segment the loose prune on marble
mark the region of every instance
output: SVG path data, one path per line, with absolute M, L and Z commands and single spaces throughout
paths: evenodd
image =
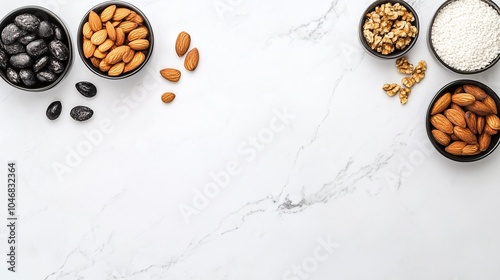
M 79 121 L 84 121 L 88 120 L 92 117 L 94 113 L 93 110 L 88 107 L 84 106 L 76 106 L 70 111 L 70 115 L 74 120 Z
M 42 38 L 49 38 L 53 36 L 54 34 L 54 32 L 53 27 L 51 23 L 47 21 L 41 21 L 38 28 L 38 35 Z
M 76 89 L 84 96 L 89 98 L 94 97 L 97 93 L 97 89 L 95 85 L 91 83 L 86 81 L 82 81 L 75 84 Z
M 36 78 L 41 82 L 54 82 L 58 77 L 57 75 L 49 71 L 45 70 L 46 71 L 42 71 L 36 74 Z
M 26 52 L 26 50 L 25 46 L 19 43 L 12 43 L 14 44 L 6 45 L 5 44 L 4 48 L 7 53 L 11 55 L 13 55 Z
M 29 33 L 25 35 L 21 37 L 20 37 L 18 41 L 22 44 L 26 45 L 33 41 L 37 39 L 37 35 L 34 33 Z
M 8 25 L 2 30 L 1 36 L 2 42 L 6 45 L 14 43 L 18 38 L 26 34 L 28 32 L 27 31 L 20 29 L 16 24 L 12 23 Z
M 35 72 L 39 72 L 40 71 L 49 63 L 50 59 L 48 56 L 44 56 L 35 61 L 35 63 L 33 65 L 33 69 Z
M 58 40 L 54 40 L 49 43 L 49 50 L 52 55 L 57 59 L 61 61 L 66 61 L 69 57 L 69 50 L 68 48 L 62 41 Z
M 32 32 L 37 30 L 40 24 L 40 22 L 39 18 L 32 14 L 25 13 L 25 14 L 18 15 L 14 20 L 14 23 L 20 28 L 24 30 L 30 31 Z
M 21 79 L 25 85 L 30 87 L 36 85 L 37 83 L 36 79 L 35 78 L 35 73 L 30 69 L 21 69 L 19 73 L 19 75 Z
M 4 69 L 7 67 L 8 61 L 9 60 L 8 55 L 5 51 L 0 49 L 0 67 Z
M 28 54 L 24 53 L 19 53 L 21 54 L 17 54 L 10 57 L 10 65 L 15 68 L 19 69 L 26 68 L 30 67 L 33 63 L 33 60 Z
M 46 115 L 49 120 L 53 120 L 57 119 L 60 115 L 62 111 L 62 103 L 59 101 L 53 101 L 48 107 L 46 113 Z
M 62 62 L 56 59 L 52 58 L 50 58 L 49 65 L 49 67 L 48 65 L 50 71 L 56 74 L 62 73 L 63 72 L 65 68 L 65 64 Z
M 26 52 L 31 56 L 36 58 L 41 56 L 48 52 L 48 47 L 44 40 L 43 39 L 39 39 L 29 43 L 26 47 Z
M 6 75 L 8 80 L 13 83 L 16 84 L 17 84 L 21 83 L 21 79 L 17 71 L 9 67 L 8 67 L 6 71 Z

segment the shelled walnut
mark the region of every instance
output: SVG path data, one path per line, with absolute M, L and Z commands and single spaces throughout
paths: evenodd
M 423 79 L 425 78 L 425 72 L 427 69 L 427 65 L 425 61 L 423 60 L 421 60 L 417 65 L 413 74 L 412 73 L 412 77 L 417 83 L 419 82 Z
M 404 57 L 403 57 L 396 60 L 396 66 L 399 72 L 399 73 L 406 74 L 412 74 L 414 70 L 414 66 Z
M 387 94 L 389 96 L 395 96 L 400 90 L 400 86 L 398 84 L 394 83 L 392 84 L 384 84 L 382 88 Z
M 402 88 L 399 93 L 400 101 L 403 105 L 407 103 L 408 101 L 408 96 L 410 95 L 411 91 L 411 89 L 409 88 Z

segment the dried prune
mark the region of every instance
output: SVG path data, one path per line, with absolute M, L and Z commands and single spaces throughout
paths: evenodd
M 16 25 L 13 23 L 8 25 L 3 29 L 1 34 L 1 38 L 4 44 L 11 44 L 15 42 L 18 38 L 26 34 L 27 33 L 26 31 L 21 29 Z
M 75 84 L 76 89 L 84 96 L 89 98 L 94 97 L 97 93 L 97 89 L 95 85 L 91 83 L 86 81 L 82 81 Z
M 28 54 L 24 53 L 19 53 L 21 54 L 17 54 L 10 57 L 10 65 L 15 68 L 20 69 L 29 67 L 33 64 L 33 60 Z
M 58 40 L 54 40 L 50 42 L 49 46 L 49 50 L 52 55 L 57 59 L 61 61 L 65 61 L 68 60 L 69 56 L 69 50 L 68 48 L 62 41 Z
M 19 73 L 19 75 L 22 81 L 25 85 L 30 87 L 36 85 L 37 82 L 35 78 L 35 74 L 32 70 L 28 69 L 21 69 Z
M 39 28 L 40 22 L 39 18 L 32 14 L 25 13 L 27 14 L 22 14 L 17 16 L 14 20 L 15 24 L 20 28 L 24 30 L 31 31 L 35 31 Z
M 43 39 L 39 39 L 29 43 L 26 47 L 26 51 L 30 56 L 34 57 L 38 57 L 48 52 L 48 47 L 44 40 Z
M 4 45 L 4 48 L 7 53 L 11 55 L 13 55 L 25 52 L 26 50 L 25 46 L 19 43 L 15 43 L 8 45 Z
M 79 121 L 84 121 L 88 120 L 92 117 L 94 113 L 93 110 L 88 107 L 84 106 L 76 106 L 71 110 L 70 115 L 74 120 Z

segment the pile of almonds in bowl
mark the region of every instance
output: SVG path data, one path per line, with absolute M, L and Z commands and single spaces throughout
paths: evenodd
M 473 161 L 481 159 L 492 153 L 494 149 L 498 146 L 500 138 L 500 119 L 498 116 L 498 106 L 500 103 L 499 97 L 487 86 L 479 82 L 471 80 L 460 80 L 451 83 L 441 89 L 430 104 L 426 118 L 427 130 L 430 139 L 438 151 L 445 156 L 453 160 L 465 162 Z
M 127 77 L 137 72 L 147 61 L 152 52 L 153 40 L 151 27 L 144 14 L 135 7 L 125 2 L 118 2 L 115 5 L 109 2 L 99 5 L 90 10 L 81 23 L 78 40 L 79 52 L 87 66 L 95 73 L 103 77 L 110 78 L 122 78 Z

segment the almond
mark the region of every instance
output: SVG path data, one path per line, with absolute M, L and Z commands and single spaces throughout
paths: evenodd
M 459 106 L 453 103 L 452 103 L 450 107 L 452 109 L 457 110 L 465 119 L 465 113 L 463 109 L 461 109 L 463 108 Z
M 131 49 L 123 56 L 123 62 L 128 63 L 132 60 L 135 55 L 135 51 Z
M 465 146 L 462 150 L 462 155 L 465 156 L 469 156 L 478 154 L 480 152 L 479 145 L 477 144 L 472 144 Z
M 493 114 L 486 116 L 485 120 L 488 125 L 495 130 L 500 130 L 500 120 L 498 116 Z
M 456 141 L 461 140 L 457 137 L 455 136 L 457 135 L 451 134 L 451 140 Z
M 462 151 L 465 146 L 467 146 L 467 143 L 460 141 L 456 141 L 454 142 L 453 142 L 445 148 L 445 151 L 453 155 L 457 155 L 458 156 L 462 155 Z
M 94 52 L 93 56 L 99 59 L 103 59 L 107 56 L 108 52 L 102 52 L 97 48 Z
M 475 135 L 470 129 L 466 128 L 462 128 L 458 126 L 455 126 L 453 132 L 454 136 L 455 135 L 461 140 L 469 144 L 477 144 L 477 138 Z
M 112 41 L 116 41 L 116 32 L 115 28 L 112 24 L 112 23 L 108 21 L 107 23 L 106 21 L 106 25 L 105 25 L 108 36 L 108 38 L 112 40 Z
M 130 47 L 126 46 L 120 46 L 110 52 L 108 54 L 105 59 L 108 64 L 113 65 L 122 61 L 123 57 L 130 49 Z
M 453 131 L 453 126 L 452 124 L 444 115 L 440 114 L 436 114 L 430 118 L 430 120 L 433 126 L 437 129 L 443 132 L 448 134 L 452 134 L 454 130 Z
M 96 46 L 88 39 L 84 38 L 83 47 L 83 52 L 85 57 L 88 58 L 92 57 L 96 48 Z
M 101 12 L 100 18 L 103 23 L 106 22 L 107 22 L 112 19 L 116 9 L 116 5 L 111 5 L 107 7 Z
M 135 11 L 131 11 L 129 15 L 123 20 L 127 21 L 131 21 L 137 14 Z
M 491 141 L 491 135 L 490 135 L 486 133 L 482 133 L 480 137 L 479 138 L 479 142 L 478 140 L 479 146 L 479 150 L 482 152 L 486 151 L 490 145 Z
M 118 27 L 119 24 L 121 24 L 121 21 L 113 21 L 112 23 L 113 27 L 116 27 L 114 28 Z
M 143 39 L 147 37 L 149 33 L 148 29 L 144 26 L 141 26 L 133 30 L 128 34 L 127 39 L 130 42 L 139 39 Z
M 451 137 L 447 134 L 442 132 L 442 131 L 435 129 L 433 131 L 432 129 L 432 134 L 435 140 L 440 144 L 444 146 L 447 146 L 451 141 Z
M 115 12 L 112 19 L 114 20 L 112 21 L 120 21 L 127 17 L 131 12 L 132 11 L 126 8 L 117 8 L 115 11 Z
M 120 46 L 124 44 L 125 40 L 125 34 L 122 28 L 117 27 L 115 30 L 116 32 L 116 37 L 115 44 L 118 46 Z
M 466 109 L 480 116 L 486 116 L 493 113 L 493 110 L 482 102 L 481 101 L 477 101 L 472 104 L 473 105 L 466 106 Z
M 105 42 L 107 38 L 107 33 L 105 29 L 103 29 L 96 32 L 92 35 L 91 39 L 90 39 L 93 44 L 98 46 Z
M 464 117 L 460 112 L 454 109 L 448 109 L 444 111 L 444 115 L 449 119 L 451 123 L 457 126 L 464 128 L 467 126 L 466 121 Z
M 478 118 L 477 116 L 477 126 L 476 124 L 477 132 L 478 134 L 482 134 L 484 130 L 485 124 L 486 122 L 484 117 L 483 116 L 479 116 Z
M 179 70 L 171 68 L 165 68 L 160 71 L 161 76 L 167 80 L 171 81 L 172 82 L 177 82 L 179 81 L 181 76 L 181 72 Z
M 461 93 L 465 93 L 465 92 L 462 86 L 460 86 L 456 88 L 453 94 Z
M 488 95 L 487 95 L 485 91 L 477 86 L 473 85 L 464 85 L 463 88 L 464 91 L 472 95 L 478 100 L 482 101 L 487 98 Z
M 102 59 L 99 65 L 99 69 L 103 72 L 108 72 L 110 69 L 112 65 L 108 64 L 105 59 Z
M 467 125 L 467 126 L 473 133 L 477 133 L 477 116 L 473 113 L 469 111 L 465 113 L 465 118 Z
M 83 35 L 86 39 L 90 39 L 92 37 L 93 33 L 94 33 L 90 27 L 90 26 L 89 22 L 86 22 L 83 26 L 82 31 Z
M 452 102 L 460 106 L 465 106 L 472 105 L 476 100 L 474 96 L 470 94 L 466 93 L 457 93 L 452 96 Z
M 169 103 L 173 101 L 175 99 L 176 95 L 174 93 L 170 92 L 167 92 L 163 94 L 161 98 L 164 103 Z
M 184 32 L 179 33 L 178 37 L 177 37 L 175 49 L 178 56 L 181 57 L 184 55 L 185 55 L 189 48 L 191 42 L 191 38 L 189 34 L 188 33 L 183 31 Z
M 122 28 L 125 33 L 128 33 L 132 31 L 138 27 L 137 23 L 130 21 L 124 21 L 117 26 L 121 28 Z
M 143 23 L 143 19 L 142 16 L 141 16 L 138 14 L 136 14 L 134 18 L 133 18 L 130 20 L 140 25 L 141 24 Z
M 493 114 L 498 114 L 498 112 L 496 104 L 494 100 L 491 96 L 487 96 L 486 99 L 483 100 L 483 103 L 489 107 L 492 111 Z
M 99 59 L 95 57 L 91 57 L 90 60 L 93 66 L 97 68 L 99 68 L 100 62 L 101 64 L 101 59 Z
M 149 46 L 149 41 L 146 39 L 138 39 L 133 41 L 128 44 L 130 48 L 131 48 L 138 51 L 142 50 L 146 50 Z
M 107 51 L 114 45 L 114 41 L 110 40 L 112 39 L 107 39 L 107 40 L 100 45 L 99 44 L 98 50 L 99 48 L 99 51 L 103 53 Z
M 135 52 L 133 59 L 128 63 L 125 65 L 124 69 L 124 73 L 126 73 L 134 70 L 140 66 L 145 60 L 145 54 L 141 52 Z
M 485 125 L 484 132 L 485 133 L 491 135 L 495 135 L 499 132 L 496 130 L 495 130 L 492 128 L 486 123 Z
M 197 48 L 195 48 L 193 49 L 187 53 L 184 64 L 185 68 L 190 71 L 194 71 L 197 67 L 199 62 L 199 52 Z
M 115 77 L 121 75 L 123 73 L 125 64 L 124 62 L 121 62 L 114 65 L 109 69 L 108 74 L 110 76 Z
M 88 19 L 89 25 L 92 31 L 96 32 L 102 29 L 102 23 L 100 17 L 94 11 L 90 11 L 89 14 L 89 21 Z

